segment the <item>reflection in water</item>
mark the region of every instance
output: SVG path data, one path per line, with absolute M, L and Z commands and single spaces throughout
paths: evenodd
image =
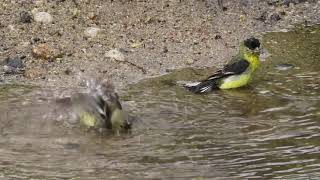
M 319 29 L 308 29 L 304 31 L 295 31 L 287 33 L 273 33 L 266 35 L 264 43 L 272 55 L 264 64 L 259 74 L 250 87 L 233 90 L 215 92 L 205 95 L 194 95 L 174 85 L 176 80 L 190 79 L 186 75 L 199 77 L 208 75 L 209 71 L 184 70 L 165 76 L 142 82 L 129 88 L 127 92 L 122 93 L 123 100 L 130 112 L 139 118 L 131 134 L 119 137 L 111 136 L 107 137 L 69 128 L 58 122 L 44 117 L 46 113 L 56 108 L 45 95 L 33 95 L 28 88 L 14 88 L 0 89 L 0 122 L 0 178 L 5 177 L 16 179 L 67 179 L 71 178 L 86 179 L 141 179 L 145 178 L 174 179 L 272 179 L 317 179 L 320 175 L 320 75 L 319 54 L 318 50 L 320 37 Z M 290 64 L 290 68 L 283 68 L 283 64 Z

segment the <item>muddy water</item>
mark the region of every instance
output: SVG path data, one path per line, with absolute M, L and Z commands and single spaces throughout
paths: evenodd
M 122 93 L 122 98 L 130 113 L 137 117 L 132 133 L 119 136 L 102 136 L 67 127 L 62 123 L 55 121 L 48 121 L 47 113 L 55 109 L 47 96 L 25 87 L 21 88 L 4 86 L 0 90 L 0 128 L 0 179 L 229 179 L 320 179 L 320 173 L 320 54 L 320 28 L 299 29 L 284 33 L 269 33 L 264 36 L 264 44 L 271 55 L 262 64 L 259 74 L 249 87 L 234 90 L 214 92 L 206 95 L 194 95 L 174 85 L 177 80 L 196 79 L 207 75 L 211 70 L 197 70 L 187 69 L 154 79 L 144 81 L 130 87 Z M 49 94 L 58 91 L 46 89 L 45 93 Z

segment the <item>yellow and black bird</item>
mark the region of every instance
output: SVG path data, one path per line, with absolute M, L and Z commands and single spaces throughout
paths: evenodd
M 88 84 L 89 92 L 85 93 L 78 93 L 71 97 L 72 105 L 76 114 L 76 119 L 80 120 L 80 124 L 81 124 L 88 128 L 92 128 L 98 130 L 109 129 L 113 131 L 118 134 L 122 131 L 127 130 L 131 128 L 131 124 L 126 113 L 123 109 L 113 85 L 108 81 L 92 81 Z
M 213 90 L 222 89 L 229 89 L 241 87 L 247 85 L 250 81 L 253 74 L 260 65 L 259 54 L 260 56 L 260 41 L 254 37 L 247 39 L 240 45 L 239 53 L 221 69 L 217 71 L 212 75 L 206 79 L 202 81 L 198 82 L 184 84 L 185 87 L 192 92 L 197 93 L 205 93 L 209 92 Z

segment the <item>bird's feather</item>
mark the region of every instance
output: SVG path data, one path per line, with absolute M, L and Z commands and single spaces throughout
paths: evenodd
M 232 75 L 244 73 L 242 72 L 246 71 L 250 64 L 249 63 L 249 62 L 243 59 L 239 60 L 230 64 L 225 65 L 222 69 L 218 70 L 218 71 L 206 79 L 211 80 L 218 79 Z
M 223 68 L 217 71 L 212 75 L 206 79 L 200 82 L 196 82 L 190 83 L 183 85 L 190 91 L 196 93 L 204 93 L 212 91 L 214 89 L 218 89 L 219 87 L 221 77 L 222 78 L 228 77 L 232 75 L 235 75 L 240 74 L 246 71 L 249 66 L 250 65 L 248 61 L 242 59 L 240 60 L 239 60 L 230 64 L 225 65 Z
M 184 85 L 184 87 L 188 89 L 190 91 L 196 93 L 203 93 L 208 92 L 214 89 L 218 88 L 217 83 L 213 80 L 203 80 L 205 81 L 197 82 L 189 83 Z

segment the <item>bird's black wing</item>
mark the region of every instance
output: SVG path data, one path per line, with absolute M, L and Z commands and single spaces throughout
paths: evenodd
M 250 65 L 248 61 L 242 59 L 233 63 L 225 65 L 223 68 L 217 71 L 212 75 L 206 79 L 200 82 L 189 84 L 185 84 L 184 86 L 190 91 L 196 93 L 206 93 L 219 88 L 219 80 L 222 78 L 237 74 L 240 74 L 247 70 L 247 69 L 249 66 Z
M 243 73 L 249 66 L 250 65 L 249 62 L 243 59 L 240 60 L 235 62 L 231 64 L 227 64 L 223 69 L 224 73 L 228 73 L 239 74 Z
M 219 70 L 214 74 L 209 77 L 208 76 L 208 80 L 219 79 L 228 76 L 238 74 L 240 74 L 247 70 L 247 69 L 249 66 L 250 65 L 249 62 L 243 59 L 242 59 L 233 63 L 225 65 L 222 69 Z

